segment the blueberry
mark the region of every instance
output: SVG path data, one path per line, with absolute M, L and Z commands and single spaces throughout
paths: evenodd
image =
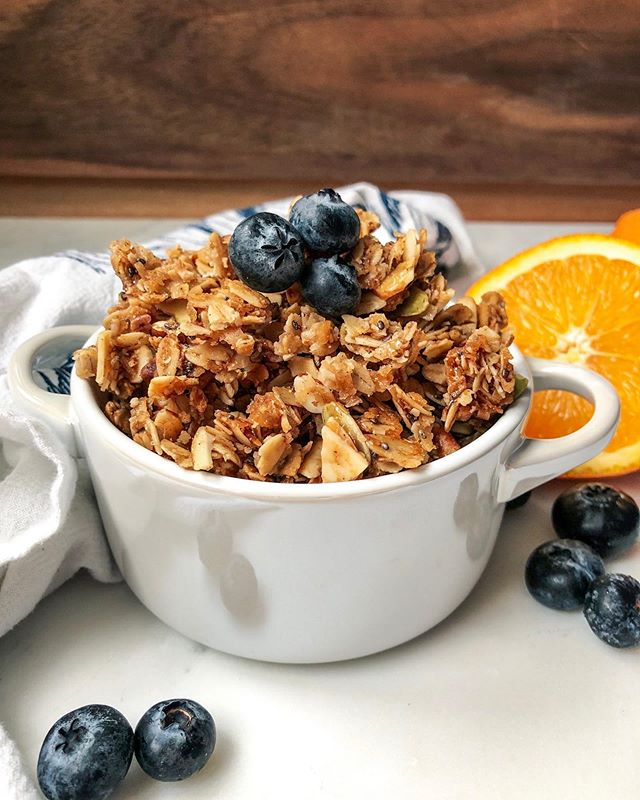
M 313 260 L 303 274 L 300 282 L 304 298 L 311 305 L 321 314 L 328 317 L 339 317 L 343 314 L 353 313 L 360 301 L 361 293 L 355 268 L 335 256 L 330 258 L 320 258 Z
M 640 583 L 632 577 L 620 574 L 608 574 L 601 577 L 593 583 L 587 594 L 584 607 L 584 614 L 593 632 L 604 642 L 614 647 L 623 648 L 630 647 L 640 644 Z
M 126 775 L 132 759 L 133 749 L 133 731 L 124 716 L 114 708 L 104 705 L 86 705 L 61 717 L 47 733 L 39 754 L 37 772 L 40 788 L 48 800 L 103 800 L 110 797 Z
M 550 608 L 562 610 L 571 610 L 582 606 L 587 592 L 593 581 L 605 572 L 602 559 L 586 545 L 580 541 L 568 539 L 548 541 L 536 548 L 528 558 L 525 569 L 525 580 L 528 591 L 537 601 Z
M 290 213 L 290 222 L 299 232 L 307 246 L 314 252 L 327 256 L 346 252 L 354 248 L 360 236 L 360 221 L 353 207 L 344 202 L 338 193 L 328 187 L 315 193 L 300 198 L 293 206 Z
M 507 502 L 505 506 L 506 510 L 511 510 L 516 509 L 525 505 L 528 501 L 531 496 L 532 492 L 528 491 Z
M 251 288 L 263 292 L 278 292 L 286 290 L 299 279 L 305 263 L 305 253 L 300 234 L 283 218 L 275 214 L 267 212 L 260 212 L 249 217 L 241 222 L 234 231 L 229 242 L 228 252 L 232 264 L 238 277 Z
M 178 781 L 186 779 L 204 767 L 214 750 L 216 739 L 216 730 L 213 718 L 206 709 L 196 702 L 186 699 L 175 699 L 160 702 L 150 708 L 139 721 L 135 731 L 135 752 L 137 760 L 144 771 L 153 778 L 160 781 Z
M 638 506 L 631 496 L 603 484 L 591 483 L 572 487 L 560 494 L 553 504 L 552 515 L 553 526 L 558 536 L 578 539 L 586 543 L 603 557 L 614 555 L 627 549 L 637 540 L 640 517 Z

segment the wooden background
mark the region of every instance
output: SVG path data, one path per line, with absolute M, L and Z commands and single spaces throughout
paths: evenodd
M 286 192 L 362 179 L 397 187 L 434 188 L 451 192 L 469 215 L 478 218 L 607 219 L 640 201 L 640 0 L 269 0 L 3 0 L 0 15 L 0 176 L 0 213 L 193 214 Z

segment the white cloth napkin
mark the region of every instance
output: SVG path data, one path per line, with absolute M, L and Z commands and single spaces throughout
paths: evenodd
M 0 636 L 31 612 L 38 602 L 84 566 L 101 582 L 120 579 L 110 555 L 83 461 L 71 458 L 56 435 L 42 423 L 22 417 L 14 407 L 7 387 L 6 370 L 11 353 L 26 339 L 53 326 L 68 324 L 98 324 L 120 288 L 110 268 L 108 254 L 70 251 L 52 256 L 27 260 L 0 271 L 0 535 Z M 360 183 L 339 189 L 345 201 L 377 212 L 383 225 L 381 237 L 399 231 L 421 227 L 427 228 L 429 248 L 436 251 L 440 263 L 456 290 L 464 289 L 481 270 L 458 207 L 447 195 L 418 192 L 383 192 L 370 184 Z M 146 244 L 159 253 L 178 242 L 191 249 L 202 245 L 212 231 L 229 234 L 242 219 L 261 209 L 286 215 L 290 198 L 254 207 L 216 214 Z M 15 748 L 0 726 L 0 799 L 31 798 Z M 50 391 L 67 393 L 69 365 L 60 364 L 60 368 L 40 373 L 40 379 Z
M 4 800 L 36 800 L 40 797 L 24 769 L 20 754 L 13 741 L 9 738 L 0 724 L 0 797 Z

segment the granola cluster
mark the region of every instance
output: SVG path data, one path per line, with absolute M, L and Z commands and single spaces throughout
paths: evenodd
M 117 304 L 109 310 L 95 345 L 75 352 L 76 370 L 81 377 L 94 380 L 102 393 L 104 412 L 117 427 L 137 443 L 187 468 L 254 480 L 290 482 L 330 482 L 372 477 L 414 468 L 455 451 L 482 433 L 514 398 L 515 376 L 508 349 L 511 339 L 502 298 L 495 292 L 486 294 L 478 305 L 468 296 L 449 306 L 453 293 L 426 247 L 426 232 L 410 230 L 384 245 L 373 235 L 380 223 L 372 213 L 360 210 L 360 240 L 346 259 L 355 267 L 363 295 L 355 313 L 329 320 L 305 303 L 297 285 L 281 293 L 264 295 L 238 280 L 228 256 L 228 238 L 213 233 L 204 248 L 189 253 L 176 246 L 163 260 L 145 248 L 122 239 L 112 244 L 111 262 L 124 287 Z

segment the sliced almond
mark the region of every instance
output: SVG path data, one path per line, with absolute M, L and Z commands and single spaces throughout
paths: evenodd
M 143 345 L 135 350 L 129 360 L 128 368 L 129 380 L 134 384 L 140 384 L 143 380 L 143 371 L 147 365 L 152 363 L 155 359 L 155 355 L 152 349 L 148 345 Z
M 223 345 L 217 345 L 203 342 L 188 348 L 185 352 L 185 358 L 190 362 L 205 369 L 213 369 L 215 365 L 229 360 L 229 354 Z
M 181 357 L 181 349 L 177 339 L 172 335 L 166 335 L 159 343 L 156 353 L 156 372 L 158 376 L 174 376 L 177 372 Z
M 102 390 L 108 388 L 110 377 L 111 366 L 110 362 L 112 350 L 112 342 L 111 333 L 105 330 L 99 334 L 96 343 L 97 353 L 96 376 L 96 381 Z
M 274 293 L 264 292 L 263 294 L 270 302 L 275 304 L 279 306 L 282 306 L 285 298 L 283 293 Z
M 182 432 L 182 426 L 179 416 L 168 409 L 161 409 L 155 417 L 154 421 L 161 439 L 175 441 Z
M 415 229 L 411 229 L 403 236 L 403 259 L 388 276 L 387 275 L 378 287 L 374 289 L 375 294 L 386 300 L 398 294 L 402 291 L 414 280 L 415 274 L 415 268 L 419 257 L 418 238 Z
M 293 356 L 288 360 L 287 364 L 292 376 L 296 377 L 300 375 L 310 375 L 316 379 L 318 375 L 318 369 L 312 357 Z
M 302 461 L 302 447 L 298 444 L 292 444 L 277 469 L 277 474 L 288 477 L 294 477 L 298 474 Z
M 180 376 L 159 376 L 152 379 L 149 384 L 148 395 L 151 400 L 156 400 L 174 395 L 182 395 L 186 389 L 192 387 L 198 383 L 197 379 L 178 377 Z
M 212 449 L 214 442 L 214 438 L 206 427 L 200 427 L 194 435 L 191 447 L 191 453 L 193 461 L 193 470 L 209 471 L 213 468 Z
M 295 406 L 299 406 L 300 404 L 297 400 L 294 391 L 286 385 L 281 386 L 274 386 L 272 389 L 274 395 L 286 405 Z
M 467 307 L 472 313 L 471 321 L 477 326 L 478 320 L 478 307 L 475 301 L 472 297 L 468 296 L 462 296 L 456 303 Z
M 159 436 L 158 431 L 153 421 L 150 418 L 146 420 L 144 428 L 150 437 L 153 448 L 157 454 L 162 454 L 161 442 Z
M 260 475 L 265 476 L 273 473 L 287 450 L 288 444 L 286 437 L 281 432 L 267 437 L 257 452 L 255 459 L 257 468 Z
M 355 316 L 365 316 L 381 309 L 385 307 L 386 302 L 383 298 L 379 297 L 372 291 L 367 291 L 362 293 L 361 299 L 355 311 Z
M 116 345 L 127 348 L 131 347 L 131 348 L 140 346 L 147 343 L 149 338 L 149 334 L 138 331 L 134 331 L 118 335 L 116 339 Z
M 403 261 L 398 267 L 383 280 L 379 287 L 374 290 L 377 295 L 386 300 L 402 292 L 414 279 L 415 272 L 414 267 L 415 266 Z
M 350 438 L 355 448 L 364 456 L 369 464 L 371 460 L 371 454 L 364 435 L 353 418 L 342 404 L 337 402 L 331 402 L 324 406 L 322 413 L 322 417 L 325 424 L 331 420 L 334 420 Z
M 476 315 L 475 311 L 466 304 L 458 302 L 440 311 L 434 319 L 432 324 L 434 328 L 442 328 L 445 324 L 456 325 L 464 325 L 473 322 L 475 325 Z
M 207 337 L 211 335 L 211 330 L 200 325 L 189 322 L 180 323 L 180 332 L 188 337 Z
M 193 460 L 190 452 L 188 449 L 168 440 L 162 440 L 161 445 L 162 451 L 176 462 L 180 466 L 187 469 L 193 469 Z
M 178 323 L 188 323 L 193 321 L 192 315 L 188 311 L 187 299 L 173 299 L 171 300 L 167 300 L 159 305 L 160 310 L 164 313 L 175 318 Z
M 435 384 L 446 387 L 447 383 L 446 370 L 443 362 L 437 362 L 435 363 L 427 363 L 422 366 L 422 374 L 425 379 L 430 381 Z
M 83 349 L 76 350 L 73 354 L 76 372 L 80 378 L 87 379 L 96 376 L 97 358 L 97 347 L 94 345 Z
M 293 380 L 295 403 L 301 406 L 311 413 L 318 414 L 322 412 L 326 405 L 334 402 L 334 397 L 331 391 L 310 375 L 299 375 Z
M 323 482 L 339 482 L 357 479 L 367 468 L 369 463 L 366 457 L 356 449 L 351 438 L 348 436 L 334 417 L 325 422 L 322 429 L 321 472 Z
M 299 470 L 300 474 L 310 480 L 316 479 L 321 476 L 322 461 L 321 456 L 323 441 L 321 438 L 317 438 L 314 442 L 311 448 L 304 458 Z
M 209 301 L 207 311 L 207 318 L 209 326 L 213 331 L 223 330 L 241 323 L 241 315 L 221 296 L 216 295 Z
M 367 439 L 371 450 L 380 458 L 398 465 L 404 469 L 411 469 L 419 466 L 423 463 L 425 456 L 420 444 L 415 441 L 394 437 L 381 435 L 379 436 L 368 436 Z
M 240 281 L 234 280 L 228 280 L 223 283 L 223 289 L 234 295 L 248 304 L 258 308 L 267 308 L 270 301 L 261 293 L 252 289 L 248 286 Z

